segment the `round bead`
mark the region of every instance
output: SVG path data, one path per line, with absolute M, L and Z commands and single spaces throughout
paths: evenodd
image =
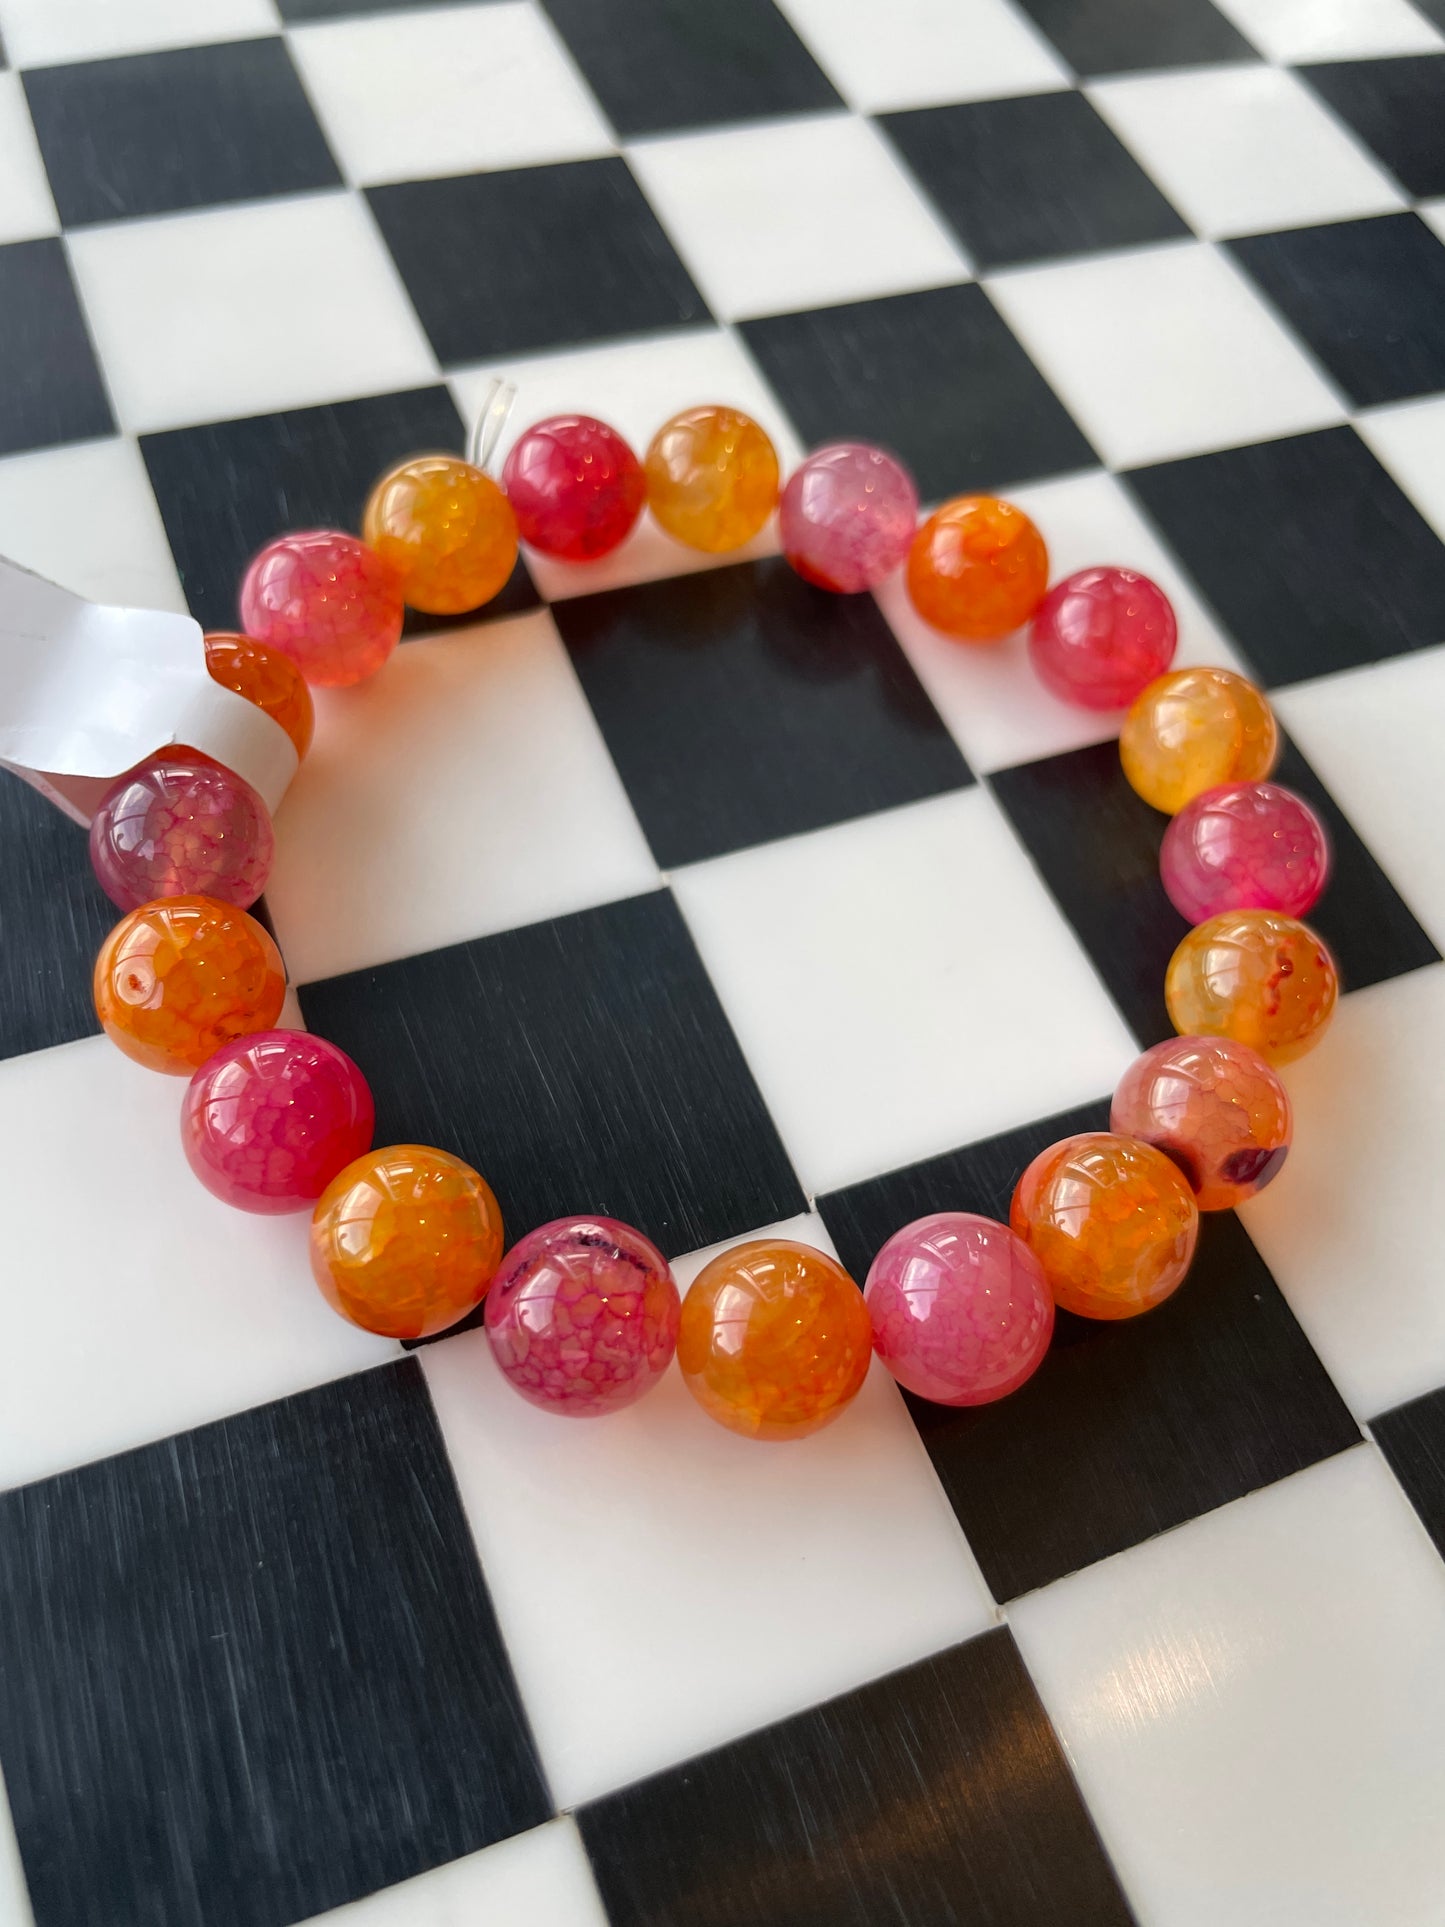
M 1164 1041 L 1142 1054 L 1126 1071 L 1114 1095 L 1110 1122 L 1113 1131 L 1155 1146 L 1177 1164 L 1194 1193 L 1200 1211 L 1231 1208 L 1269 1185 L 1284 1163 L 1292 1137 L 1292 1107 L 1282 1082 L 1264 1059 L 1247 1046 L 1224 1037 L 1185 1036 Z
M 1054 1305 L 1039 1262 L 1024 1241 L 1003 1225 L 974 1214 L 945 1212 L 925 1217 L 902 1228 L 885 1243 L 872 1264 L 865 1288 L 875 1350 L 896 1379 L 919 1396 L 943 1405 L 966 1406 L 991 1402 L 1015 1390 L 1035 1371 L 1046 1353 L 1054 1324 Z
M 222 1047 L 196 1071 L 188 1088 L 180 1119 L 183 1147 L 194 1174 L 215 1195 L 229 1204 L 254 1213 L 279 1214 L 311 1207 L 338 1171 L 370 1148 L 375 1112 L 369 1086 L 355 1063 L 336 1046 L 302 1031 L 269 1030 L 242 1037 Z
M 674 539 L 700 551 L 719 554 L 741 547 L 763 528 L 778 501 L 780 474 L 776 453 L 765 431 L 747 415 L 722 405 L 703 405 L 680 412 L 659 428 L 645 455 L 647 499 L 655 520 Z
M 242 909 L 208 897 L 172 897 L 133 910 L 109 933 L 97 957 L 93 982 L 95 1008 L 102 1027 L 124 1053 L 149 1068 L 186 1075 L 235 1038 L 274 1027 L 285 995 L 285 977 L 281 956 L 268 932 Z
M 1196 666 L 1167 673 L 1148 686 L 1134 701 L 1123 723 L 1120 740 L 1121 762 L 1127 781 L 1146 802 L 1171 816 L 1202 791 L 1230 782 L 1259 780 L 1269 775 L 1279 754 L 1278 733 L 1273 714 L 1263 693 L 1246 679 L 1226 669 Z
M 178 752 L 150 759 L 117 779 L 101 798 L 91 822 L 89 844 L 92 867 L 105 893 L 122 909 L 134 909 L 161 898 L 204 895 L 248 908 L 262 893 L 275 856 L 271 819 L 260 796 L 242 778 L 215 762 Z
M 1177 643 L 1177 626 L 1172 606 L 1162 590 L 1148 577 L 1118 566 L 1084 568 L 1058 583 L 1046 596 L 1031 621 L 1029 649 L 1035 671 L 1048 690 L 1063 700 L 1095 711 L 1125 709 L 1172 661 Z
M 1180 942 L 1167 969 L 1165 991 L 1168 1013 L 1178 1033 L 1232 1037 L 1276 1064 L 1291 1061 L 1314 1047 L 1331 1019 L 1338 992 L 1338 973 L 1330 952 L 1310 928 L 1294 919 L 1270 910 L 1227 911 L 1197 926 Z
M 397 1339 L 418 1339 L 448 1329 L 476 1306 L 485 1293 L 502 1254 L 502 1215 L 491 1189 L 475 1170 L 444 1150 L 407 1143 L 372 1150 L 345 1167 L 328 1185 L 314 1209 L 310 1242 L 312 1271 L 323 1293 L 336 1311 L 364 1329 Z
M 837 1418 L 863 1385 L 871 1358 L 871 1326 L 861 1291 L 836 1261 L 813 1247 L 769 1238 L 726 1249 L 701 1271 L 683 1302 L 676 1355 L 688 1389 L 711 1418 L 745 1436 L 767 1440 L 800 1438 Z
M 517 523 L 505 493 L 488 474 L 464 460 L 446 455 L 425 455 L 400 464 L 378 480 L 365 507 L 362 533 L 367 544 L 395 571 L 405 602 L 425 614 L 450 615 L 471 611 L 491 600 L 509 580 L 517 557 Z
M 642 467 L 627 441 L 605 422 L 583 415 L 562 415 L 546 419 L 526 431 L 512 447 L 503 469 L 503 483 L 522 539 L 537 550 L 571 561 L 591 561 L 613 550 L 629 535 L 641 512 L 647 492 Z
M 1093 1319 L 1118 1320 L 1145 1312 L 1169 1296 L 1185 1277 L 1197 1240 L 1198 1213 L 1193 1194 L 1178 1168 L 1159 1150 L 1130 1138 L 1099 1131 L 1066 1138 L 1045 1150 L 1026 1168 L 1014 1192 L 1010 1215 L 1011 1228 L 1029 1244 L 1040 1263 L 1056 1303 L 1065 1310 Z
M 294 662 L 282 652 L 246 636 L 229 632 L 208 633 L 204 639 L 208 672 L 212 679 L 260 708 L 283 728 L 294 744 L 299 759 L 304 758 L 310 746 L 314 728 L 314 707 L 308 686 Z
M 617 1411 L 641 1398 L 665 1372 L 675 1353 L 681 1307 L 678 1291 L 665 1257 L 637 1230 L 608 1218 L 573 1217 L 545 1224 L 524 1237 L 502 1260 L 486 1300 L 485 1327 L 498 1363 L 512 1386 L 533 1404 L 561 1415 L 587 1417 Z
M 1195 924 L 1225 910 L 1263 908 L 1300 918 L 1311 909 L 1323 891 L 1330 869 L 1330 849 L 1325 829 L 1313 810 L 1293 792 L 1267 781 L 1223 785 L 1194 797 L 1174 816 L 1165 833 L 1160 852 L 1161 879 L 1168 896 L 1179 913 Z
M 1027 515 L 1011 503 L 987 496 L 966 496 L 945 503 L 917 531 L 908 554 L 907 583 L 910 600 L 923 619 L 948 635 L 974 642 L 996 641 L 1016 631 L 1034 614 L 1047 589 L 1048 559 L 1043 537 Z
M 918 502 L 916 487 L 903 465 L 883 450 L 862 442 L 831 444 L 808 456 L 792 475 L 782 493 L 779 509 L 780 538 L 785 558 L 803 578 L 819 587 L 841 593 L 858 593 L 883 580 L 903 563 L 916 529 Z
M 240 590 L 240 615 L 245 632 L 291 657 L 308 683 L 322 687 L 352 685 L 375 673 L 386 662 L 400 638 L 404 612 L 401 588 L 393 569 L 362 541 L 338 531 L 312 530 L 282 536 L 260 551 L 248 568 Z

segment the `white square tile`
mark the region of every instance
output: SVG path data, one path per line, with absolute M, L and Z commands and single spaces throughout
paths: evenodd
M 0 26 L 9 60 L 17 67 L 29 67 L 277 33 L 280 21 L 272 0 L 0 0 Z
M 564 1817 L 313 1919 L 310 1927 L 493 1927 L 608 1927 L 580 1837 L 572 1820 Z M 9 1926 L 0 1913 L 0 1927 Z
M 0 71 L 0 245 L 59 233 L 59 221 L 18 73 Z
M 1147 1927 L 1424 1927 L 1441 1917 L 1440 1813 L 1445 1810 L 1445 1568 L 1374 1447 L 1363 1445 L 1044 1589 L 1010 1609 L 1010 1621 L 1126 1890 Z
M 529 0 L 408 12 L 403 23 L 392 13 L 294 29 L 290 37 L 292 50 L 339 162 L 350 180 L 364 184 L 439 176 L 588 157 L 612 152 L 612 137 L 589 93 L 545 17 Z
M 1051 46 L 1025 16 L 1005 0 L 893 0 L 885 9 L 872 0 L 780 0 L 780 5 L 845 97 L 858 109 L 871 112 L 1051 91 L 1068 85 L 1068 75 Z
M 855 1403 L 831 1426 L 801 1442 L 767 1445 L 735 1435 L 704 1416 L 675 1369 L 638 1405 L 599 1421 L 566 1421 L 527 1405 L 504 1384 L 480 1330 L 428 1347 L 420 1354 L 547 1776 L 558 1804 L 569 1807 L 955 1643 L 993 1623 L 994 1608 L 894 1382 L 876 1361 Z M 808 1216 L 777 1227 L 777 1233 L 832 1250 L 820 1220 Z M 709 1253 L 676 1268 L 683 1289 Z
M 1426 222 L 1445 240 L 1445 198 L 1419 204 L 1419 211 Z
M 149 431 L 424 385 L 437 380 L 437 368 L 393 264 L 360 196 L 334 192 L 81 230 L 66 240 L 121 423 L 136 431 Z
M 0 548 L 8 558 L 92 600 L 186 613 L 186 604 L 145 467 L 135 442 L 120 437 L 29 453 L 0 460 Z M 103 512 L 76 513 L 77 504 L 103 504 Z
M 1215 0 L 1221 10 L 1269 58 L 1286 64 L 1438 51 L 1445 42 L 1408 0 Z
M 1368 411 L 1356 418 L 1357 431 L 1440 536 L 1445 541 L 1445 397 L 1437 396 Z M 1441 219 L 1440 232 L 1445 240 L 1445 219 Z
M 302 983 L 657 888 L 659 875 L 553 624 L 545 611 L 402 644 L 383 677 L 344 691 L 317 692 L 317 738 L 278 815 L 277 860 L 266 896 L 293 979 Z
M 3 1780 L 0 1780 L 0 1927 L 34 1927 L 34 1918 L 30 1905 Z
M 1113 466 L 1138 465 L 1304 431 L 1343 419 L 1344 408 L 1301 349 L 1233 265 L 1210 246 L 1185 242 L 1021 270 L 990 277 L 987 291 L 1099 452 Z
M 806 1190 L 814 1196 L 1108 1092 L 1136 1049 L 1123 1023 L 989 794 L 979 787 L 682 869 L 673 875 L 674 892 Z
M 631 166 L 714 312 L 727 319 L 798 310 L 958 282 L 969 274 L 962 255 L 871 124 L 852 116 L 819 116 L 635 144 L 629 151 Z
M 1196 231 L 1211 236 L 1250 234 L 1385 212 L 1406 204 L 1390 178 L 1296 76 L 1262 65 L 1238 64 L 1213 70 L 1196 69 L 1103 81 L 1086 90 L 1096 107 Z

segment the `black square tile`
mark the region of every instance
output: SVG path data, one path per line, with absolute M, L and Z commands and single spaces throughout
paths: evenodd
M 711 321 L 705 303 L 623 159 L 608 158 L 372 188 L 367 196 L 438 358 L 451 364 Z
M 92 994 L 93 965 L 101 943 L 121 914 L 99 888 L 90 865 L 86 832 L 19 777 L 0 770 L 0 1057 L 14 1056 L 98 1033 Z
M 926 1447 L 994 1597 L 1013 1599 L 1357 1443 L 1359 1431 L 1234 1213 L 1203 1216 L 1199 1245 L 1190 1275 L 1174 1295 L 1146 1315 L 1119 1322 L 1090 1321 L 1059 1311 L 1052 1345 L 1040 1369 L 1018 1392 L 992 1405 L 959 1411 L 906 1398 Z M 861 1279 L 880 1245 L 902 1224 L 939 1209 L 969 1210 L 1006 1221 L 1013 1187 L 1028 1162 L 1048 1145 L 1076 1132 L 1108 1128 L 1106 1100 L 824 1197 L 818 1206 L 845 1266 Z
M 1371 1420 L 1370 1427 L 1376 1441 L 1441 1554 L 1445 1557 L 1445 1390 L 1435 1390 Z
M 112 434 L 115 424 L 62 242 L 56 237 L 0 246 L 0 363 L 6 374 L 0 385 L 0 456 L 41 447 Z
M 1179 556 L 1267 686 L 1284 685 L 1437 644 L 1445 638 L 1445 546 L 1350 426 L 1341 427 L 1130 471 L 1123 478 Z
M 1065 1927 L 1130 1927 L 1132 1917 L 1011 1633 L 1000 1628 L 584 1807 L 577 1816 L 612 1927 L 961 1927 Z
M 890 447 L 909 465 L 926 503 L 975 488 L 1011 484 L 1097 465 L 1097 455 L 980 286 L 969 284 L 743 322 L 741 332 L 807 445 L 853 436 Z
M 553 615 L 659 865 L 668 868 L 918 800 L 974 780 L 871 596 L 837 596 L 808 585 L 781 559 L 769 559 L 605 592 L 553 605 Z
M 409 1359 L 0 1496 L 0 1756 L 38 1927 L 284 1927 L 539 1823 L 553 1812 L 427 1392 L 417 1365 Z
M 1208 0 L 1022 0 L 1025 9 L 1079 75 L 1092 76 L 1116 72 L 1259 58 L 1254 49 Z
M 283 40 L 272 38 L 188 48 L 30 70 L 23 75 L 27 99 L 62 223 L 68 227 L 337 185 L 341 178 Z
M 1445 193 L 1445 53 L 1417 56 L 1311 65 L 1297 71 L 1393 172 L 1412 196 L 1423 198 Z
M 882 124 L 918 179 L 958 234 L 981 271 L 1024 261 L 1163 240 L 1190 233 L 1186 224 L 1081 93 L 1067 92 L 922 109 L 882 116 Z

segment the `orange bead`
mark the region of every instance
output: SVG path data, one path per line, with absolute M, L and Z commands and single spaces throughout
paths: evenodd
M 1250 1047 L 1272 1063 L 1288 1062 L 1313 1048 L 1329 1023 L 1338 994 L 1338 971 L 1329 949 L 1307 925 L 1276 911 L 1224 911 L 1191 930 L 1177 947 L 1166 973 L 1165 996 L 1170 1018 L 1181 1035 L 1227 1036 Z
M 708 553 L 722 553 L 742 546 L 761 530 L 777 503 L 780 483 L 778 458 L 769 437 L 755 421 L 735 409 L 707 404 L 675 414 L 654 436 L 644 460 L 649 507 L 658 523 L 679 542 Z
M 1147 1311 L 1170 1295 L 1183 1280 L 1195 1249 L 1199 1212 L 1189 1185 L 1175 1164 L 1155 1147 L 1111 1133 L 1097 1132 L 1065 1138 L 1034 1158 L 1018 1182 L 1011 1205 L 1010 1224 L 1035 1252 L 1057 1304 L 1067 1311 L 1099 1320 L 1119 1320 Z
M 1120 755 L 1125 777 L 1137 794 L 1154 807 L 1172 816 L 1205 790 L 1227 783 L 1263 780 L 1273 770 L 1279 751 L 1278 729 L 1266 698 L 1255 685 L 1228 669 L 1198 666 L 1165 673 L 1147 686 L 1130 707 L 1121 730 Z
M 93 981 L 95 1008 L 103 1028 L 124 1053 L 149 1068 L 187 1076 L 228 1041 L 275 1026 L 285 993 L 285 973 L 280 953 L 267 931 L 247 913 L 230 904 L 205 896 L 176 896 L 140 906 L 113 928 L 97 956 Z
M 745 1436 L 767 1440 L 803 1437 L 833 1421 L 856 1395 L 865 1380 L 871 1357 L 871 1324 L 861 1290 L 835 1260 L 814 1248 L 784 1240 L 757 1240 L 726 1250 L 705 1267 L 684 1299 L 676 1354 L 687 1386 L 709 1417 Z
M 244 635 L 217 631 L 204 636 L 207 666 L 211 678 L 264 711 L 284 729 L 296 748 L 298 758 L 304 758 L 311 743 L 314 727 L 314 704 L 304 677 L 290 658 L 278 650 Z
M 332 1307 L 363 1329 L 398 1339 L 418 1339 L 445 1330 L 469 1313 L 483 1298 L 504 1251 L 502 1217 L 495 1195 L 477 1172 L 454 1155 L 425 1145 L 401 1144 L 372 1150 L 345 1167 L 322 1193 L 313 1213 L 310 1244 L 313 1275 Z
M 910 600 L 923 619 L 948 635 L 974 642 L 993 642 L 1015 632 L 1035 613 L 1048 588 L 1048 553 L 1042 537 L 1031 519 L 1013 504 L 988 496 L 964 496 L 945 503 L 918 529 L 908 555 L 907 583 Z
M 516 518 L 502 488 L 482 470 L 456 457 L 426 454 L 402 463 L 378 480 L 365 507 L 362 534 L 368 545 L 396 570 L 406 603 L 425 614 L 448 615 L 468 612 L 491 600 L 509 580 L 518 554 Z

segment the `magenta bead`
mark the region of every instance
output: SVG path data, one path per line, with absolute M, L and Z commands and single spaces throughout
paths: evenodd
M 359 539 L 339 531 L 315 530 L 288 534 L 272 542 L 253 559 L 242 582 L 240 597 L 241 628 L 248 636 L 280 649 L 294 661 L 309 685 L 342 686 L 357 683 L 383 667 L 399 640 L 405 611 L 400 583 L 393 568 Z
M 504 1256 L 485 1299 L 485 1327 L 498 1364 L 515 1389 L 534 1404 L 560 1415 L 587 1417 L 616 1411 L 642 1397 L 666 1370 L 676 1350 L 681 1304 L 667 1260 L 640 1232 L 608 1218 L 573 1217 L 547 1223 L 526 1235 Z
M 194 1173 L 223 1202 L 254 1213 L 279 1214 L 310 1207 L 337 1173 L 371 1147 L 375 1110 L 368 1084 L 356 1064 L 335 1045 L 304 1032 L 277 1030 L 249 1034 L 226 1044 L 194 1073 L 184 1100 L 181 1125 L 183 1146 Z
M 540 551 L 571 561 L 591 561 L 618 547 L 635 525 L 646 500 L 646 482 L 641 463 L 627 441 L 605 422 L 583 415 L 562 415 L 540 421 L 519 437 L 506 458 L 502 479 L 522 540 Z
M 1171 903 L 1192 923 L 1200 923 L 1225 910 L 1265 909 L 1301 918 L 1315 905 L 1328 879 L 1331 858 L 1327 833 L 1314 811 L 1296 794 L 1274 783 L 1262 781 L 1223 785 L 1199 794 L 1171 819 L 1160 848 L 1160 874 Z
M 782 494 L 779 511 L 781 544 L 786 559 L 805 580 L 838 593 L 857 593 L 881 581 L 904 561 L 916 530 L 919 495 L 904 466 L 882 449 L 861 442 L 831 444 L 808 456 L 791 476 Z
M 1048 1348 L 1054 1325 L 1054 1303 L 1039 1262 L 1025 1242 L 1004 1225 L 974 1214 L 942 1212 L 917 1220 L 895 1233 L 878 1252 L 864 1285 L 876 1352 L 901 1385 L 925 1399 L 948 1406 L 980 1405 L 1016 1390 L 1035 1371 Z
M 1158 586 L 1143 574 L 1111 565 L 1083 569 L 1059 582 L 1044 599 L 1032 621 L 1029 640 L 1030 657 L 1041 682 L 1061 699 L 1089 709 L 1104 711 L 1124 709 L 1171 664 L 1177 644 L 1177 625 L 1171 604 Z
M 204 894 L 245 908 L 254 903 L 264 889 L 275 854 L 271 819 L 262 799 L 247 782 L 221 765 L 182 751 L 153 757 L 117 779 L 103 795 L 90 825 L 90 857 L 98 881 L 114 903 L 126 911 L 163 897 Z

